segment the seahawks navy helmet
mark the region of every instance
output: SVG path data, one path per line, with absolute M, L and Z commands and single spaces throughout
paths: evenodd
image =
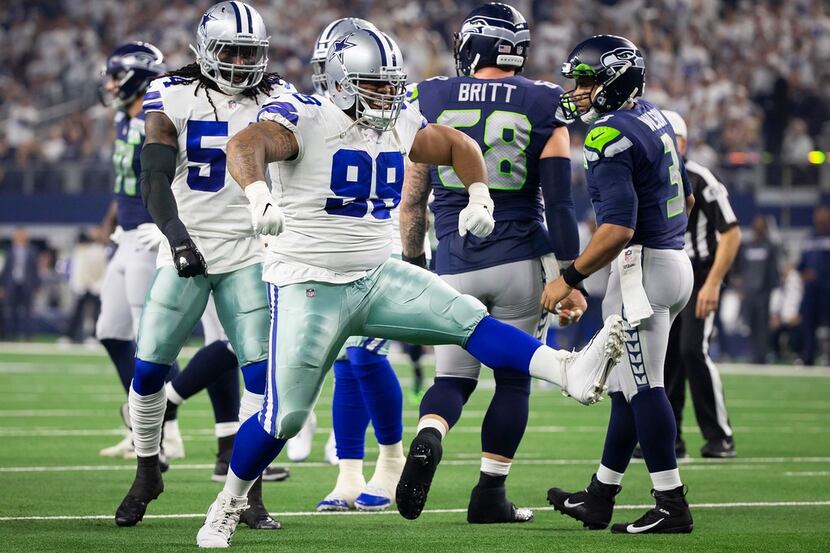
M 530 44 L 530 32 L 526 20 L 518 10 L 506 4 L 493 2 L 474 9 L 466 18 L 459 33 L 455 34 L 454 52 L 458 76 L 469 76 L 482 67 L 502 67 L 520 72 L 526 61 Z
M 124 109 L 134 100 L 142 96 L 152 80 L 165 73 L 166 69 L 161 51 L 156 47 L 148 43 L 135 41 L 124 44 L 115 49 L 108 58 L 102 76 L 102 81 L 99 91 L 101 100 L 105 106 L 112 102 L 118 109 Z M 112 82 L 114 86 L 107 87 L 108 80 Z
M 598 35 L 585 40 L 576 46 L 563 64 L 561 71 L 564 77 L 576 80 L 577 87 L 562 95 L 560 102 L 564 116 L 569 119 L 580 118 L 587 122 L 601 114 L 617 110 L 630 101 L 643 94 L 645 82 L 645 61 L 639 49 L 629 39 L 612 35 Z M 591 86 L 591 91 L 576 96 L 574 91 L 581 86 Z M 581 108 L 577 105 L 584 102 L 586 95 L 591 100 L 589 107 Z

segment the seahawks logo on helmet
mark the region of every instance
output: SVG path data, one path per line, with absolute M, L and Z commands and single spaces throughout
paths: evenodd
M 605 53 L 601 56 L 600 61 L 605 68 L 617 68 L 629 62 L 634 66 L 643 66 L 642 59 L 635 50 L 628 48 L 621 47 Z

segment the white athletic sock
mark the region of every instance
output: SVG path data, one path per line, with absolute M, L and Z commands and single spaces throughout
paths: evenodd
M 394 492 L 400 478 L 405 462 L 402 441 L 397 443 L 388 445 L 379 444 L 379 454 L 374 473 L 366 487 L 376 487 L 384 489 L 391 496 Z
M 480 471 L 491 476 L 507 476 L 513 463 L 511 462 L 505 462 L 499 461 L 482 456 L 481 461 L 481 466 Z
M 160 450 L 160 442 L 164 413 L 166 405 L 166 396 L 164 388 L 153 394 L 143 396 L 138 394 L 131 385 L 129 393 L 129 403 L 131 424 L 133 431 L 133 439 L 136 455 L 140 457 L 147 457 L 159 454 Z
M 534 353 L 530 361 L 529 368 L 529 374 L 533 377 L 541 379 L 554 384 L 562 388 L 564 383 L 562 381 L 562 360 L 570 353 L 563 350 L 556 350 L 542 344 Z
M 225 422 L 221 423 L 215 423 L 215 437 L 220 438 L 227 437 L 236 434 L 240 425 L 240 422 Z
M 611 485 L 621 485 L 624 473 L 620 473 L 612 470 L 602 464 L 601 463 L 596 473 L 597 478 L 601 483 Z
M 246 498 L 249 491 L 255 482 L 256 480 L 245 481 L 241 479 L 229 468 L 226 481 L 224 487 L 224 491 L 238 498 Z
M 425 417 L 420 420 L 417 426 L 416 430 L 416 434 L 422 430 L 426 428 L 432 428 L 437 430 L 440 433 L 442 441 L 447 433 L 447 429 L 444 423 L 440 420 L 433 417 Z
M 657 491 L 666 491 L 675 489 L 682 486 L 678 468 L 669 470 L 651 473 L 650 472 L 653 488 Z
M 341 459 L 338 465 L 339 471 L 338 476 L 334 490 L 327 496 L 345 500 L 351 505 L 366 484 L 363 473 L 363 459 Z
M 165 388 L 167 396 L 167 400 L 176 405 L 181 405 L 185 400 L 175 389 L 172 384 L 172 381 L 166 383 Z
M 241 399 L 239 413 L 239 422 L 242 423 L 256 413 L 257 413 L 262 409 L 264 401 L 264 394 L 256 394 L 244 389 Z

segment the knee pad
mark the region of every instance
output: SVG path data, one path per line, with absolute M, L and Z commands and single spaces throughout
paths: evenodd
M 267 375 L 268 365 L 267 360 L 262 360 L 247 365 L 241 368 L 243 376 L 245 388 L 248 391 L 257 394 L 264 394 L 267 380 Z
M 144 396 L 156 393 L 164 387 L 165 379 L 169 372 L 171 367 L 169 364 L 162 364 L 136 359 L 132 387 L 138 394 Z
M 278 421 L 277 428 L 276 438 L 287 440 L 296 436 L 305 424 L 310 414 L 310 410 L 298 410 L 282 415 Z

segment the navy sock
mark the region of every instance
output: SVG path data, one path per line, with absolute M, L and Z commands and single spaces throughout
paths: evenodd
M 184 399 L 190 398 L 216 381 L 227 371 L 236 371 L 236 360 L 234 355 L 230 354 L 225 343 L 221 341 L 217 341 L 198 350 L 182 372 L 170 381 L 176 392 Z M 232 359 L 228 360 L 228 353 Z
M 180 367 L 178 361 L 174 361 L 171 366 L 165 378 L 165 382 L 169 382 L 175 379 L 180 373 Z
M 258 421 L 259 414 L 255 414 L 241 425 L 236 435 L 230 466 L 236 476 L 245 481 L 255 480 L 270 463 L 274 460 L 284 447 L 286 440 L 275 438 L 265 431 Z
M 102 339 L 100 342 L 106 350 L 116 369 L 125 392 L 129 392 L 130 382 L 132 381 L 135 367 L 135 357 L 136 347 L 134 342 L 130 340 L 106 339 Z
M 419 412 L 420 418 L 430 414 L 441 416 L 451 428 L 456 424 L 461 415 L 463 407 L 476 387 L 477 381 L 469 378 L 443 377 L 436 377 L 433 384 L 426 392 L 421 402 Z
M 355 375 L 349 362 L 345 360 L 337 360 L 333 366 L 335 381 L 332 408 L 333 425 L 338 459 L 363 459 L 365 455 L 365 437 L 370 418 L 369 413 L 365 405 L 359 382 Z
M 609 393 L 611 401 L 611 410 L 602 458 L 602 465 L 616 472 L 625 473 L 631 459 L 632 454 L 637 442 L 637 428 L 632 407 L 625 399 L 624 394 L 620 392 Z
M 656 387 L 640 391 L 631 399 L 631 406 L 636 424 L 637 433 L 647 467 L 650 473 L 676 469 L 677 465 L 675 449 L 676 431 L 676 424 L 671 406 L 663 387 Z
M 268 364 L 267 360 L 262 360 L 243 366 L 241 369 L 243 376 L 245 389 L 250 392 L 261 395 L 265 394 Z
M 143 396 L 154 394 L 161 390 L 164 385 L 165 377 L 168 373 L 170 369 L 170 365 L 155 363 L 146 361 L 136 358 L 132 386 L 136 393 Z
M 543 344 L 538 340 L 514 327 L 496 320 L 490 316 L 486 316 L 478 324 L 469 338 L 465 346 L 466 350 L 484 364 L 492 369 L 504 369 L 529 374 L 530 362 L 535 352 Z
M 401 387 L 393 368 L 386 357 L 362 348 L 350 347 L 347 352 L 353 375 L 357 378 L 362 398 L 371 420 L 376 438 L 380 445 L 391 445 L 402 441 L 402 419 L 403 397 Z
M 223 342 L 215 342 L 224 344 L 223 351 L 217 350 L 217 355 L 214 363 L 226 365 L 226 370 L 220 374 L 216 380 L 207 387 L 207 392 L 209 396 L 213 410 L 216 423 L 236 422 L 238 418 L 240 399 L 239 371 L 237 367 L 237 358 Z
M 481 441 L 482 451 L 512 459 L 515 455 L 525 431 L 527 423 L 531 380 L 529 376 L 519 374 L 509 371 L 495 370 L 494 374 L 496 382 L 495 392 L 484 418 L 482 425 Z

